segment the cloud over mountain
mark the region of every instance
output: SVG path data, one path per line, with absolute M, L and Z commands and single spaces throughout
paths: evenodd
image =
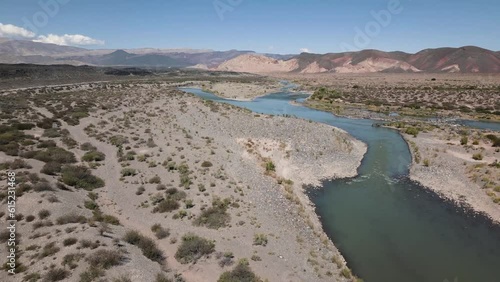
M 71 45 L 104 45 L 104 41 L 100 40 L 94 39 L 90 37 L 78 34 L 71 35 L 69 34 L 60 35 L 51 34 L 47 35 L 41 35 L 36 39 L 32 41 L 36 42 L 45 43 L 49 43 L 66 46 Z
M 0 23 L 0 37 L 4 37 L 25 38 L 32 38 L 36 36 L 36 34 L 24 28 L 9 24 L 6 24 Z

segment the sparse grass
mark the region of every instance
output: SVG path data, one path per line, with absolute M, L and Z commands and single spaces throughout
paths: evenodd
M 190 233 L 183 236 L 182 241 L 174 257 L 182 264 L 195 263 L 199 259 L 204 256 L 208 255 L 214 252 L 215 248 L 215 244 L 212 242 L 206 239 Z
M 38 214 L 39 218 L 42 220 L 48 218 L 51 214 L 49 210 L 43 209 L 39 211 Z
M 255 234 L 254 236 L 253 245 L 255 245 L 266 246 L 268 242 L 268 239 L 266 235 L 264 234 Z
M 43 247 L 41 251 L 38 255 L 39 259 L 54 255 L 55 254 L 60 251 L 60 248 L 56 246 L 56 244 L 55 242 L 51 242 L 49 243 L 48 243 Z

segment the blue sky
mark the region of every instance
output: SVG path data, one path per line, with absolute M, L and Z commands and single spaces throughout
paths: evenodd
M 84 45 L 88 48 L 138 48 L 142 47 L 169 48 L 183 47 L 222 50 L 234 49 L 286 54 L 306 50 L 317 53 L 338 52 L 350 49 L 377 49 L 387 51 L 398 50 L 414 52 L 427 48 L 474 45 L 498 51 L 500 47 L 500 1 L 496 0 L 441 0 L 292 0 L 150 0 L 146 1 L 114 0 L 0 0 L 0 22 L 3 26 L 3 36 L 19 37 L 19 31 L 13 27 L 23 28 L 33 33 L 23 35 L 29 39 L 73 45 Z M 58 12 L 48 15 L 40 3 L 58 3 Z M 386 16 L 377 19 L 374 13 Z M 72 35 L 84 35 L 77 38 Z

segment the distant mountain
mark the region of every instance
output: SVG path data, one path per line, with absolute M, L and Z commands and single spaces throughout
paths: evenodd
M 472 46 L 457 48 L 449 48 L 427 49 L 414 54 L 410 54 L 402 52 L 386 52 L 375 50 L 366 50 L 355 52 L 320 54 L 303 53 L 286 60 L 275 60 L 269 57 L 256 60 L 252 57 L 242 56 L 233 59 L 222 64 L 217 69 L 228 71 L 253 72 L 273 72 L 320 73 L 324 72 L 341 73 L 356 73 L 389 72 L 393 73 L 406 72 L 449 72 L 472 73 L 500 73 L 500 53 Z M 287 66 L 283 68 L 267 68 L 271 61 L 273 66 Z
M 500 73 L 500 51 L 493 51 L 473 46 L 468 46 L 457 48 L 447 48 L 427 49 L 414 54 L 396 51 L 391 53 L 377 50 L 364 50 L 356 52 L 317 54 L 303 53 L 296 55 L 258 54 L 252 51 L 231 50 L 227 51 L 216 51 L 205 49 L 161 49 L 147 48 L 122 50 L 108 49 L 93 50 L 75 47 L 0 38 L 0 63 L 16 64 L 20 63 L 35 64 L 58 64 L 81 65 L 137 67 L 173 67 L 178 68 L 191 67 L 215 70 L 257 73 L 284 72 L 309 73 L 318 73 L 329 72 L 333 73 L 408 72 L 450 72 L 473 73 Z

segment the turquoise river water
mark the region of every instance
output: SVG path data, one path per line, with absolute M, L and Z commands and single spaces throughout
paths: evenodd
M 341 118 L 328 113 L 297 105 L 291 105 L 291 101 L 302 102 L 306 95 L 289 92 L 285 89 L 279 93 L 272 94 L 247 102 L 229 100 L 221 98 L 194 88 L 181 88 L 185 91 L 206 99 L 227 103 L 246 108 L 258 113 L 278 115 L 290 115 L 305 119 L 328 124 L 341 128 L 368 145 L 368 150 L 355 178 L 325 181 L 320 189 L 310 189 L 310 198 L 314 202 L 325 231 L 343 254 L 353 272 L 367 282 L 467 282 L 471 281 L 484 282 L 500 282 L 500 227 L 491 223 L 486 217 L 472 213 L 443 200 L 433 193 L 408 178 L 411 157 L 408 146 L 397 131 L 379 127 L 372 127 L 374 120 L 365 120 Z M 470 126 L 485 127 L 498 131 L 498 124 L 464 122 Z

